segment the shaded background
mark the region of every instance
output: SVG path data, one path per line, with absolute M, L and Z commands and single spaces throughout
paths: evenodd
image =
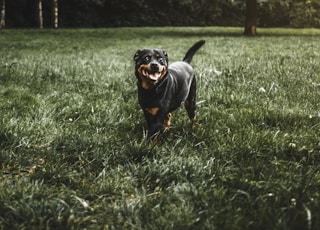
M 59 27 L 109 27 L 132 26 L 243 26 L 245 21 L 245 0 L 59 0 Z M 320 27 L 320 0 L 258 0 L 258 27 Z M 38 0 L 6 0 L 6 28 L 27 28 L 38 27 Z M 43 14 L 43 23 L 44 27 L 52 27 L 52 0 L 42 0 Z

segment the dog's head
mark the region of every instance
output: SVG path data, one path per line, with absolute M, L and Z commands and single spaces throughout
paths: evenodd
M 144 50 L 139 50 L 135 53 L 134 57 L 136 74 L 137 78 L 141 81 L 142 87 L 145 89 L 151 89 L 157 85 L 165 76 L 167 72 L 168 64 L 168 56 L 166 52 L 162 50 L 154 49 L 142 49 Z

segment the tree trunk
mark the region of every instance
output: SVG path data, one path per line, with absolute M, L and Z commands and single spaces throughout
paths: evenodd
M 257 0 L 246 0 L 246 17 L 244 34 L 250 36 L 255 36 L 256 34 L 257 15 Z
M 42 0 L 39 0 L 38 4 L 38 8 L 39 14 L 38 12 L 39 19 L 38 17 L 39 23 L 39 28 L 42 29 L 43 29 L 43 22 L 42 7 Z
M 58 28 L 58 0 L 52 0 L 52 5 L 53 21 L 53 26 L 54 28 Z
M 0 28 L 5 28 L 5 0 L 2 0 L 1 9 L 0 24 Z

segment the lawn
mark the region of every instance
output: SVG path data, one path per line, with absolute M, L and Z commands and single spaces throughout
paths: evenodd
M 242 28 L 209 28 L 167 27 L 160 28 L 77 29 L 41 30 L 0 30 L 0 229 L 285 229 L 320 229 L 320 217 L 320 29 L 260 29 L 257 38 L 241 36 Z M 161 48 L 168 52 L 169 62 L 181 60 L 189 47 L 199 39 L 205 39 L 207 44 L 194 56 L 193 63 L 197 78 L 197 125 L 194 130 L 190 130 L 190 123 L 183 107 L 174 112 L 173 124 L 169 131 L 163 134 L 157 146 L 145 142 L 146 124 L 137 100 L 137 91 L 133 57 L 136 50 L 142 48 Z

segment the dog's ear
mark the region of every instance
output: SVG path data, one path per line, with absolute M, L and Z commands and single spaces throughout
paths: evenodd
M 166 51 L 164 50 L 162 50 L 162 52 L 165 57 L 167 64 L 168 62 L 168 55 Z
M 140 55 L 142 52 L 142 50 L 138 49 L 140 50 L 137 50 L 135 54 L 133 59 L 134 59 L 135 62 L 137 62 L 137 60 L 138 60 Z

